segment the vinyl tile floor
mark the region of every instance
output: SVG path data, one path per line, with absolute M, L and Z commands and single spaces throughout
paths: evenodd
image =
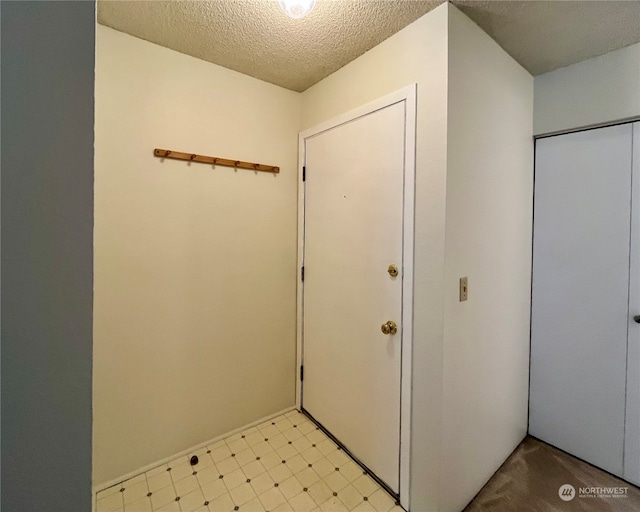
M 385 491 L 304 415 L 295 410 L 179 458 L 97 493 L 97 512 L 347 512 L 404 512 Z M 198 463 L 192 466 L 189 461 L 194 454 L 198 457 Z
M 640 492 L 639 488 L 564 452 L 532 437 L 526 437 L 463 512 L 640 512 Z M 561 498 L 561 488 L 566 484 L 570 485 L 570 493 Z

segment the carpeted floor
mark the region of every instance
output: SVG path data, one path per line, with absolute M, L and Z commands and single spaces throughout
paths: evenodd
M 635 486 L 534 438 L 527 437 L 518 447 L 469 505 L 465 508 L 465 512 L 640 512 L 640 489 Z M 565 484 L 570 484 L 575 490 L 568 489 L 572 494 L 565 494 L 566 501 L 560 498 L 558 489 Z M 615 498 L 611 492 L 620 492 Z

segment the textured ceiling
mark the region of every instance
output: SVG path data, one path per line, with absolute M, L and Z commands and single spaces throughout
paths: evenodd
M 315 9 L 305 18 L 298 20 L 287 18 L 275 0 L 128 1 L 98 0 L 98 22 L 132 35 L 296 91 L 303 91 L 365 52 L 440 4 L 444 0 L 318 0 Z M 480 26 L 526 69 L 535 75 L 611 51 L 640 41 L 640 0 L 584 0 L 580 1 L 544 0 L 452 0 L 456 5 Z
M 587 0 L 483 1 L 455 1 L 451 2 L 456 5 L 482 28 L 516 60 L 532 74 L 537 75 L 621 48 L 640 41 L 640 1 Z

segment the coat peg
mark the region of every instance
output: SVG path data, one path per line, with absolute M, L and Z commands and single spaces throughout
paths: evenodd
M 183 160 L 193 162 L 206 163 L 210 163 L 214 166 L 218 166 L 233 167 L 237 169 L 244 169 L 253 170 L 257 172 L 266 172 L 279 173 L 279 167 L 265 165 L 263 164 L 215 157 L 169 150 L 159 148 L 155 148 L 154 155 L 161 158 L 167 157 L 172 159 Z

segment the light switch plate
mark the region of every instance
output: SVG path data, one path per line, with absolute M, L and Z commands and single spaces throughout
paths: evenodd
M 462 302 L 467 300 L 468 296 L 468 279 L 465 275 L 465 277 L 461 277 L 459 281 L 459 301 Z

